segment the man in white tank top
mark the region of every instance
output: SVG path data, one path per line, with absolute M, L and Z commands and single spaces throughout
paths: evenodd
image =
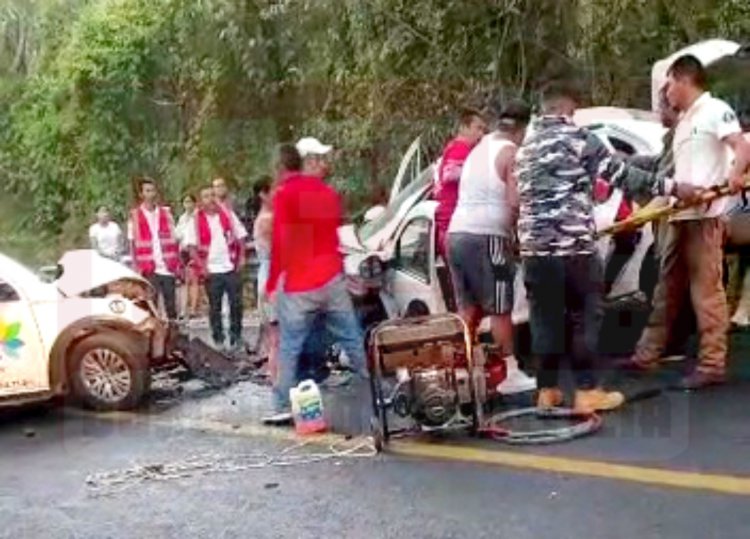
M 517 145 L 522 142 L 530 117 L 530 107 L 518 101 L 507 105 L 498 115 L 496 130 L 484 137 L 469 155 L 464 165 L 459 186 L 458 201 L 448 229 L 448 258 L 459 312 L 474 336 L 479 323 L 484 316 L 489 316 L 493 341 L 500 346 L 506 361 L 508 375 L 497 389 L 501 393 L 507 394 L 533 390 L 536 386 L 535 380 L 527 376 L 519 369 L 513 354 L 512 310 L 515 269 L 512 249 L 518 205 L 517 190 L 513 170 Z

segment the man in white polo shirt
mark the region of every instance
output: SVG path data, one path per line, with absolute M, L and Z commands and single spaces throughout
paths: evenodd
M 654 366 L 665 346 L 682 306 L 682 301 L 688 288 L 697 318 L 700 342 L 698 364 L 695 370 L 679 382 L 678 388 L 692 390 L 724 383 L 726 379 L 728 312 L 722 277 L 726 211 L 729 200 L 724 198 L 705 206 L 686 209 L 672 217 L 663 249 L 662 272 L 667 299 L 666 316 L 663 325 L 647 327 L 641 340 L 652 344 L 648 348 L 656 354 L 653 358 L 637 358 L 645 369 Z M 667 97 L 671 105 L 682 113 L 674 134 L 673 147 L 675 166 L 674 180 L 683 184 L 678 189 L 693 188 L 695 196 L 703 190 L 728 183 L 735 193 L 744 185 L 744 174 L 750 162 L 750 148 L 743 138 L 738 120 L 732 108 L 706 91 L 706 73 L 700 61 L 691 54 L 676 59 L 668 73 Z

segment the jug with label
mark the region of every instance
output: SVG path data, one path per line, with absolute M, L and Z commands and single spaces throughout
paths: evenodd
M 326 430 L 326 425 L 323 413 L 323 401 L 322 396 L 318 387 L 313 380 L 304 380 L 297 386 L 290 390 L 290 399 L 292 407 L 292 413 L 296 432 L 301 435 L 322 432 Z

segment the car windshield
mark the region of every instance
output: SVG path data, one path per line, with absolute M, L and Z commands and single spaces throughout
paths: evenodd
M 400 211 L 404 204 L 413 203 L 413 196 L 426 188 L 431 183 L 432 177 L 432 167 L 428 167 L 413 181 L 408 184 L 395 198 L 392 203 L 388 205 L 383 213 L 375 219 L 364 224 L 357 230 L 357 237 L 361 243 L 365 243 L 388 224 Z

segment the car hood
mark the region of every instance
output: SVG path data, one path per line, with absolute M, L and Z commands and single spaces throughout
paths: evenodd
M 347 224 L 338 228 L 338 233 L 340 248 L 341 251 L 346 255 L 353 253 L 361 253 L 367 251 L 360 242 L 357 236 L 354 224 Z
M 93 250 L 76 250 L 66 252 L 58 263 L 61 273 L 54 283 L 62 294 L 69 297 L 82 295 L 95 289 L 121 282 L 130 282 L 139 284 L 150 290 L 150 284 L 142 277 L 126 266 L 116 261 L 101 256 Z

